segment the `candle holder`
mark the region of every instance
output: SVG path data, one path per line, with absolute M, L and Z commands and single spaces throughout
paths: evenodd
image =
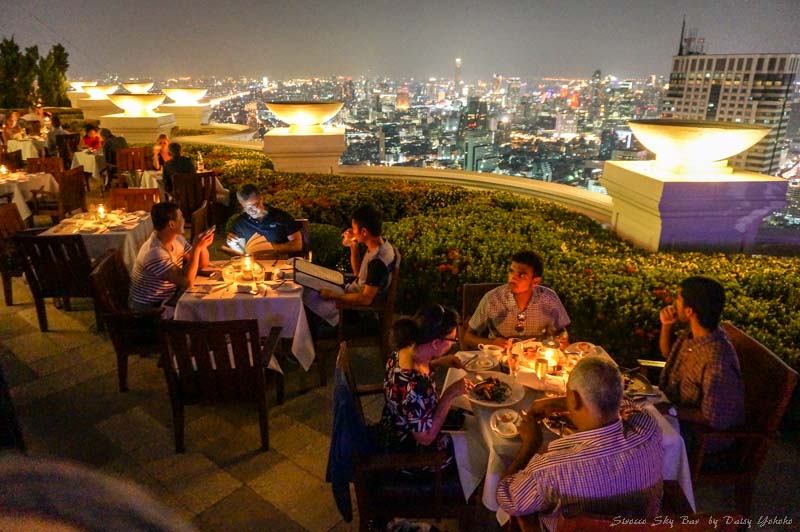
M 245 281 L 253 281 L 253 259 L 250 254 L 246 254 L 242 257 L 241 268 L 241 279 Z
M 103 204 L 99 204 L 97 208 L 97 216 L 100 221 L 104 221 L 105 220 L 107 215 L 106 212 L 105 208 Z

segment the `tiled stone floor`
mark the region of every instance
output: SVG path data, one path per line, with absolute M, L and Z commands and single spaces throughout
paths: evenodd
M 94 316 L 88 301 L 77 301 L 71 313 L 47 306 L 52 332 L 40 333 L 28 288 L 21 279 L 14 279 L 15 306 L 0 305 L 0 357 L 31 455 L 78 461 L 112 475 L 138 483 L 204 531 L 315 530 L 357 530 L 357 517 L 353 524 L 342 523 L 324 478 L 331 422 L 332 388 L 318 388 L 316 371 L 308 374 L 292 367 L 286 404 L 272 408 L 270 419 L 271 449 L 261 453 L 256 408 L 243 407 L 188 407 L 185 454 L 174 453 L 170 411 L 164 379 L 153 358 L 130 358 L 130 392 L 118 393 L 114 352 L 107 336 L 94 332 Z M 799 523 L 800 466 L 797 461 L 798 439 L 785 436 L 774 445 L 761 476 L 755 502 L 756 515 L 789 515 Z M 702 489 L 696 494 L 701 511 L 730 507 L 730 491 Z M 366 353 L 356 353 L 357 372 L 365 373 L 370 362 Z M 377 416 L 381 406 L 377 399 L 365 404 L 369 416 Z M 475 530 L 495 529 L 490 516 L 475 524 Z M 439 528 L 454 530 L 457 525 L 446 520 Z

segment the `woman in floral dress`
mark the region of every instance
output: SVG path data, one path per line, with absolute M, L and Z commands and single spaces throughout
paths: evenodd
M 413 318 L 400 319 L 394 325 L 394 336 L 397 349 L 387 361 L 384 385 L 386 403 L 384 407 L 381 422 L 384 434 L 387 438 L 386 446 L 394 450 L 407 450 L 422 447 L 449 451 L 452 457 L 452 445 L 449 435 L 439 433 L 453 399 L 467 392 L 467 385 L 464 379 L 453 382 L 439 397 L 433 373 L 436 368 L 461 367 L 459 359 L 453 355 L 446 355 L 458 340 L 458 315 L 454 310 L 437 305 L 422 308 Z

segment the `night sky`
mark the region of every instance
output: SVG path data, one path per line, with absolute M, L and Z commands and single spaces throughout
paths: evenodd
M 464 0 L 351 1 L 341 0 L 199 0 L 123 1 L 105 0 L 0 0 L 0 32 L 4 38 L 13 35 L 22 46 L 37 45 L 45 52 L 55 41 L 64 44 L 70 55 L 70 77 L 94 77 L 113 71 L 124 77 L 160 78 L 207 75 L 266 76 L 273 78 L 338 75 L 357 76 L 453 77 L 454 57 L 462 57 L 464 80 L 487 79 L 495 72 L 508 76 L 542 76 L 589 77 L 595 68 L 622 77 L 669 73 L 670 57 L 676 53 L 682 17 L 705 38 L 707 53 L 761 52 L 800 52 L 800 0 L 749 1 L 693 0 L 480 1 Z

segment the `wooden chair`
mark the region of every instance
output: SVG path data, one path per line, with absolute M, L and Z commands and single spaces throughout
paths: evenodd
M 63 172 L 59 189 L 56 193 L 45 191 L 43 187 L 38 190 L 31 191 L 33 198 L 33 212 L 37 215 L 50 215 L 55 222 L 68 216 L 75 211 L 87 212 L 86 199 L 86 192 L 84 185 L 83 167 L 79 166 Z
M 134 172 L 138 170 L 143 171 L 147 170 L 147 148 L 120 148 L 116 154 L 116 174 L 118 187 L 125 187 L 127 184 L 126 174 L 129 172 Z
M 190 242 L 194 243 L 196 236 L 208 229 L 208 210 L 207 206 L 208 202 L 204 200 L 200 207 L 191 214 L 191 231 Z
M 155 188 L 115 188 L 110 190 L 110 201 L 112 209 L 124 209 L 130 212 L 141 210 L 150 212 L 154 204 L 159 203 L 160 199 L 159 189 Z
M 696 425 L 686 425 L 693 436 L 694 445 L 689 457 L 692 471 L 692 476 L 694 484 L 731 485 L 735 487 L 736 509 L 744 515 L 750 515 L 755 480 L 765 460 L 768 449 L 777 432 L 798 380 L 798 373 L 790 367 L 767 348 L 730 323 L 723 323 L 722 327 L 730 337 L 739 361 L 744 386 L 745 422 L 742 428 L 722 431 L 714 431 L 707 427 Z M 717 443 L 734 441 L 723 451 L 711 452 Z
M 65 310 L 70 310 L 70 297 L 94 297 L 94 291 L 89 278 L 92 268 L 91 262 L 81 235 L 47 236 L 18 233 L 12 237 L 16 251 L 22 262 L 23 269 L 33 297 L 41 332 L 47 332 L 48 325 L 44 298 L 63 298 Z M 95 301 L 95 311 L 98 325 L 102 323 L 100 311 Z
M 71 168 L 73 157 L 75 152 L 79 151 L 79 147 L 81 139 L 80 133 L 69 133 L 67 134 L 56 135 L 55 139 L 58 156 L 62 161 L 63 165 L 63 168 Z
M 22 150 L 20 149 L 18 150 L 5 152 L 0 159 L 0 164 L 5 165 L 10 172 L 15 172 L 23 169 L 23 163 Z
M 215 180 L 213 172 L 209 171 L 208 172 L 177 174 L 172 175 L 173 183 L 173 189 L 172 193 L 174 200 L 185 215 L 194 212 L 206 201 L 208 206 L 207 219 L 206 223 L 210 223 L 212 212 L 212 206 L 215 200 Z
M 184 406 L 202 401 L 207 402 L 245 401 L 258 403 L 262 450 L 269 450 L 267 379 L 265 373 L 281 333 L 281 327 L 272 327 L 263 348 L 260 344 L 258 320 L 252 319 L 216 322 L 161 321 L 159 329 L 162 353 L 160 363 L 164 371 L 172 406 L 176 452 L 181 453 L 185 451 L 184 438 Z
M 420 450 L 409 452 L 381 452 L 373 454 L 357 454 L 355 458 L 354 484 L 359 515 L 359 530 L 368 531 L 371 520 L 394 517 L 417 518 L 459 518 L 459 530 L 469 529 L 463 522 L 475 508 L 473 499 L 469 504 L 465 503 L 463 492 L 455 466 L 442 471 L 442 467 L 448 459 L 446 451 Z M 353 377 L 346 342 L 341 342 L 336 364 L 337 370 L 343 375 L 361 418 L 361 423 L 365 423 L 360 397 L 383 393 L 383 386 L 359 387 Z M 423 477 L 407 475 L 407 470 L 422 470 L 427 468 L 435 472 L 421 473 Z
M 64 171 L 64 164 L 62 159 L 58 157 L 45 157 L 41 158 L 27 158 L 27 172 L 32 173 L 43 172 L 52 174 L 56 179 L 56 180 L 60 182 L 61 173 Z
M 131 280 L 120 249 L 113 249 L 106 252 L 99 260 L 90 274 L 90 279 L 94 292 L 95 304 L 100 310 L 100 315 L 107 329 L 116 353 L 119 387 L 121 392 L 128 391 L 127 376 L 129 355 L 145 355 L 159 352 L 157 325 L 160 319 L 162 309 L 158 308 L 144 311 L 129 309 L 128 300 Z
M 367 340 L 372 340 L 375 335 L 365 331 L 363 335 L 354 331 L 358 329 L 357 324 L 352 324 L 347 321 L 348 314 L 347 310 L 361 312 L 376 312 L 379 317 L 379 329 L 377 334 L 381 351 L 380 356 L 384 363 L 391 352 L 390 340 L 391 336 L 391 329 L 394 322 L 394 310 L 400 278 L 400 272 L 401 254 L 396 247 L 392 245 L 395 257 L 390 274 L 391 278 L 386 294 L 385 300 L 368 306 L 348 306 L 342 309 L 339 314 L 338 337 L 339 342 L 347 341 L 362 344 Z
M 22 262 L 13 244 L 12 239 L 13 235 L 25 232 L 25 226 L 17 208 L 13 203 L 0 205 L 0 273 L 2 279 L 5 305 L 9 306 L 13 305 L 12 278 L 22 276 L 23 272 Z M 44 229 L 33 230 L 34 234 L 43 231 Z
M 462 350 L 467 350 L 470 348 L 465 343 L 464 336 L 468 329 L 468 324 L 471 317 L 484 295 L 491 290 L 501 285 L 501 283 L 468 283 L 463 285 L 462 294 L 462 305 L 461 314 L 462 322 L 460 334 L 461 334 L 460 345 Z

